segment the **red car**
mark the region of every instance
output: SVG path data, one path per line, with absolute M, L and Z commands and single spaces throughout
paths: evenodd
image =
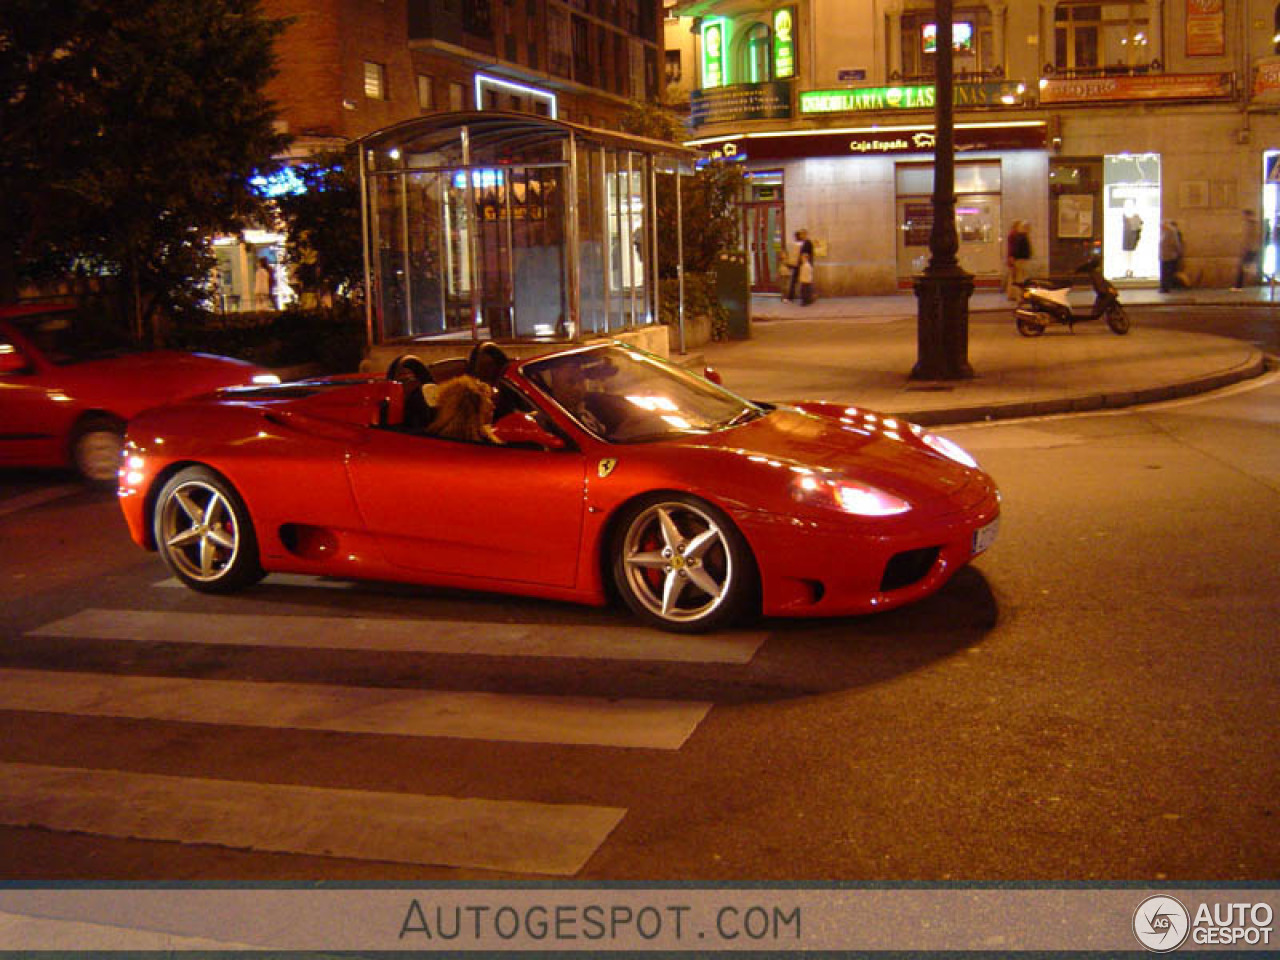
M 888 609 L 928 596 L 990 544 L 998 527 L 999 495 L 991 479 L 959 447 L 914 425 L 841 404 L 755 404 L 647 353 L 614 343 L 503 363 L 494 377 L 498 445 L 441 439 L 421 432 L 430 411 L 406 367 L 426 378 L 426 367 L 414 358 L 400 358 L 385 378 L 332 378 L 262 389 L 236 390 L 147 411 L 129 426 L 119 498 L 134 541 L 159 552 L 175 575 L 193 589 L 217 593 L 248 586 L 270 571 L 391 580 L 602 604 L 617 593 L 641 619 L 664 629 L 689 632 L 716 628 L 752 611 L 781 616 L 834 616 Z
M 167 401 L 232 385 L 280 382 L 265 370 L 234 359 L 168 351 L 138 352 L 104 338 L 102 328 L 90 326 L 74 304 L 44 304 L 0 306 L 0 466 L 75 467 L 85 478 L 97 484 L 113 485 L 118 473 L 120 448 L 126 422 L 141 410 Z

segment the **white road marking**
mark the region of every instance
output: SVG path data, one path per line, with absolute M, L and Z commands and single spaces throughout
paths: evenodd
M 649 699 L 610 699 L 330 686 L 325 685 L 109 675 L 0 668 L 0 709 L 104 717 L 353 733 L 674 750 L 679 749 L 711 709 L 711 703 Z
M 103 835 L 310 855 L 565 876 L 575 875 L 625 815 L 623 808 L 450 798 L 357 790 L 266 784 L 0 762 L 0 823 Z
M 61 499 L 83 491 L 84 487 L 78 484 L 68 484 L 49 488 L 37 490 L 11 498 L 0 503 L 0 517 L 16 513 L 29 508 Z
M 321 649 L 460 654 L 492 656 L 557 657 L 744 664 L 751 660 L 765 640 L 765 634 L 675 635 L 641 627 L 483 623 L 479 622 L 240 614 L 204 614 L 91 608 L 28 632 L 30 636 Z

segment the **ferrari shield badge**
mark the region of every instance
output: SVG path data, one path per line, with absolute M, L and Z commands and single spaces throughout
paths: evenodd
M 617 460 L 614 458 L 605 458 L 598 461 L 598 474 L 600 478 L 606 478 L 613 472 L 617 465 Z

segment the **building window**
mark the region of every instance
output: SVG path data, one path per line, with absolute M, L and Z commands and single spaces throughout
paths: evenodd
M 386 70 L 385 65 L 380 63 L 368 61 L 364 62 L 363 79 L 365 96 L 370 99 L 383 100 L 389 99 L 387 93 Z
M 464 31 L 472 35 L 487 38 L 492 35 L 492 17 L 490 0 L 470 0 L 462 5 L 462 19 Z
M 1127 70 L 1146 66 L 1151 60 L 1149 41 L 1147 4 L 1142 2 L 1120 3 L 1059 3 L 1055 10 L 1055 44 L 1054 65 L 1057 70 L 1078 71 L 1103 71 L 1116 68 Z
M 461 111 L 466 109 L 466 90 L 463 84 L 455 82 L 450 82 L 449 87 L 449 106 L 451 111 Z
M 680 83 L 682 79 L 682 55 L 679 49 L 665 51 L 665 69 L 666 83 L 675 85 Z
M 425 111 L 429 111 L 433 110 L 435 105 L 434 100 L 433 81 L 431 76 L 421 74 L 417 76 L 417 88 L 419 105 L 421 110 Z
M 985 73 L 992 69 L 993 46 L 990 12 L 985 8 L 957 8 L 953 14 L 952 33 L 953 63 L 955 73 L 960 76 Z M 903 16 L 901 37 L 902 59 L 901 75 L 905 78 L 929 79 L 936 75 L 937 46 L 937 27 L 933 13 L 922 12 Z
M 771 71 L 770 67 L 772 47 L 772 35 L 769 26 L 763 23 L 756 23 L 748 29 L 744 50 L 745 63 L 742 75 L 747 82 L 759 83 L 771 80 Z

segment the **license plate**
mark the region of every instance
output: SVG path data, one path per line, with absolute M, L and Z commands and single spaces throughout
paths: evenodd
M 988 549 L 994 542 L 998 533 L 1000 518 L 998 517 L 988 524 L 975 531 L 972 538 L 972 555 L 976 555 Z

